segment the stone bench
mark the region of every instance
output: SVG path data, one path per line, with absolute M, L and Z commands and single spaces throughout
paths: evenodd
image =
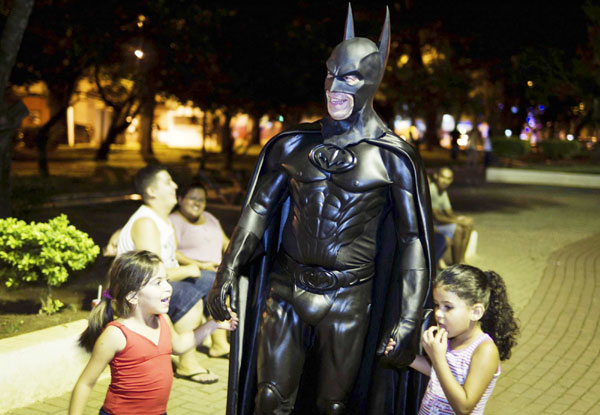
M 541 185 L 592 188 L 600 188 L 600 174 L 589 174 L 571 173 L 551 171 L 510 168 L 491 167 L 486 169 L 486 181 L 494 183 L 532 184 Z
M 0 413 L 32 404 L 36 401 L 61 395 L 71 391 L 89 358 L 89 354 L 77 345 L 78 337 L 87 326 L 87 320 L 82 319 L 69 323 L 21 335 L 0 340 Z M 101 376 L 109 376 L 108 371 Z

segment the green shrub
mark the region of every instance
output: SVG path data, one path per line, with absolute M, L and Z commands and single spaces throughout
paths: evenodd
M 495 155 L 499 157 L 503 157 L 511 159 L 515 159 L 526 156 L 530 151 L 530 145 L 529 141 L 521 139 L 517 137 L 492 137 L 492 141 L 493 151 Z
M 27 222 L 13 218 L 0 219 L 0 281 L 4 282 L 7 287 L 15 287 L 23 283 L 43 281 L 48 288 L 48 295 L 46 299 L 42 299 L 42 312 L 52 313 L 62 306 L 61 301 L 52 299 L 50 293 L 51 288 L 62 284 L 68 279 L 69 271 L 82 270 L 98 256 L 100 249 L 87 234 L 78 230 L 68 222 L 67 216 L 63 214 L 45 223 Z
M 540 146 L 545 157 L 549 158 L 553 160 L 566 159 L 570 159 L 579 153 L 581 149 L 581 145 L 578 141 L 574 141 L 562 140 L 553 139 L 553 140 L 544 141 L 540 142 Z

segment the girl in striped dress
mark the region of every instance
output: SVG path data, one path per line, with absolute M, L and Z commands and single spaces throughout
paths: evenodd
M 439 414 L 482 414 L 500 373 L 500 361 L 509 358 L 519 330 L 512 308 L 508 302 L 505 284 L 501 277 L 493 271 L 484 272 L 477 268 L 459 263 L 444 270 L 433 280 L 433 294 L 437 324 L 424 332 L 422 339 L 423 348 L 428 356 L 417 356 L 411 367 L 431 377 L 418 415 Z M 390 340 L 386 352 L 394 347 L 394 341 Z

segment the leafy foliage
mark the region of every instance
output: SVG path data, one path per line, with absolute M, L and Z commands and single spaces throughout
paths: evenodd
M 90 237 L 70 224 L 66 215 L 63 214 L 45 223 L 27 222 L 13 218 L 0 219 L 0 279 L 9 287 L 17 286 L 23 282 L 27 283 L 42 280 L 50 287 L 62 285 L 68 278 L 70 270 L 82 270 L 98 256 L 99 248 Z
M 530 145 L 528 141 L 519 139 L 518 137 L 492 137 L 493 150 L 496 155 L 500 157 L 505 157 L 509 159 L 516 159 L 524 156 L 528 154 L 530 150 Z
M 39 311 L 39 314 L 45 314 L 49 315 L 54 314 L 60 310 L 65 305 L 62 301 L 58 299 L 54 299 L 49 295 L 45 298 L 41 297 L 40 299 L 42 305 Z
M 581 149 L 581 145 L 578 141 L 555 140 L 550 140 L 546 141 L 542 141 L 540 145 L 545 156 L 553 160 L 564 159 L 570 159 L 579 153 Z

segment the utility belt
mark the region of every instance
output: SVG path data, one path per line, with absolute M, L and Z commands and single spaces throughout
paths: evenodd
M 310 292 L 321 293 L 331 290 L 358 285 L 373 278 L 375 270 L 374 263 L 369 263 L 359 267 L 347 269 L 342 271 L 332 270 L 317 266 L 311 266 L 298 263 L 293 259 L 284 253 L 279 253 L 277 260 L 285 272 L 285 274 L 292 275 L 297 286 Z

